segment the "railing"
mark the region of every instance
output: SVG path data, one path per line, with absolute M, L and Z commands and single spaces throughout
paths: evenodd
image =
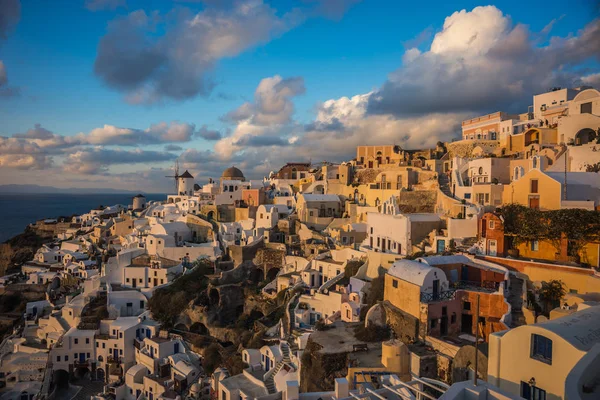
M 452 284 L 452 286 L 455 289 L 469 290 L 478 291 L 495 292 L 500 284 L 493 281 L 473 282 L 475 281 L 458 281 Z
M 451 290 L 442 291 L 438 293 L 429 293 L 421 292 L 420 297 L 420 301 L 423 303 L 428 303 L 442 301 L 447 301 L 455 299 L 456 291 L 455 289 L 449 289 Z

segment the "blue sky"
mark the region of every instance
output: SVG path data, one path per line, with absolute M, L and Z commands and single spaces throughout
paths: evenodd
M 317 119 L 323 101 L 382 91 L 393 72 L 403 68 L 405 51 L 414 46 L 427 53 L 436 33 L 443 31 L 445 18 L 463 9 L 469 12 L 483 3 L 466 2 L 429 1 L 426 6 L 406 7 L 405 2 L 377 0 L 350 1 L 334 0 L 340 6 L 333 17 L 318 0 L 266 2 L 265 6 L 281 18 L 295 8 L 301 9 L 300 22 L 295 22 L 263 40 L 248 44 L 231 56 L 218 56 L 202 73 L 214 86 L 209 94 L 195 94 L 183 99 L 174 99 L 167 96 L 152 104 L 127 102 L 127 91 L 109 85 L 108 80 L 93 70 L 99 55 L 99 44 L 107 35 L 109 25 L 139 10 L 150 16 L 153 12 L 165 19 L 177 8 L 189 10 L 189 15 L 208 13 L 218 1 L 175 1 L 95 0 L 107 4 L 105 9 L 89 11 L 84 0 L 29 1 L 22 0 L 20 18 L 5 40 L 0 39 L 0 59 L 4 65 L 8 79 L 7 87 L 17 89 L 18 95 L 0 97 L 0 136 L 7 138 L 28 131 L 38 124 L 57 135 L 71 136 L 107 125 L 144 130 L 153 124 L 176 121 L 221 132 L 225 136 L 240 129 L 240 120 L 224 122 L 222 116 L 246 103 L 256 104 L 254 93 L 262 79 L 271 77 L 302 78 L 302 87 L 285 99 L 294 110 L 264 134 L 247 127 L 252 135 L 280 136 L 292 144 L 300 136 L 293 131 Z M 594 22 L 599 10 L 589 1 L 536 1 L 500 1 L 494 4 L 510 26 L 509 30 L 520 24 L 526 25 L 530 35 L 527 43 L 535 48 L 551 46 L 551 36 L 567 39 Z M 195 136 L 189 140 L 175 142 L 185 151 L 208 152 L 206 156 L 214 165 L 213 175 L 224 164 L 244 162 L 249 151 L 240 150 L 232 157 L 219 157 L 213 142 Z M 9 167 L 0 163 L 0 183 L 12 183 L 9 168 L 18 168 L 20 179 L 33 183 L 40 173 L 55 177 L 68 153 L 54 153 L 52 165 Z M 113 175 L 145 170 L 141 163 L 105 163 L 91 174 L 97 182 L 125 184 Z M 598 72 L 598 60 L 592 54 L 579 57 L 576 65 L 568 65 L 567 69 L 586 77 Z M 168 36 L 173 26 L 158 24 L 155 30 L 150 29 L 145 32 L 147 40 Z M 162 141 L 137 145 L 139 151 L 162 151 L 166 142 Z M 524 93 L 521 97 L 501 104 L 527 103 L 533 93 Z M 464 106 L 454 117 L 487 110 Z M 226 4 L 214 12 L 229 15 L 235 4 Z M 72 182 L 90 181 L 85 175 L 74 173 Z M 119 143 L 95 143 L 119 151 Z M 174 161 L 158 161 L 152 165 L 166 168 Z M 188 153 L 189 167 L 200 162 Z M 277 148 L 261 147 L 260 151 L 277 152 Z M 564 70 L 564 66 L 553 65 L 549 71 Z M 58 180 L 56 186 L 68 185 L 66 181 Z M 550 31 L 541 33 L 554 20 Z M 427 116 L 427 112 L 418 111 L 419 117 Z M 368 109 L 377 109 L 369 100 Z M 489 111 L 494 111 L 495 103 L 491 102 Z M 126 6 L 113 7 L 117 2 Z M 194 63 L 185 59 L 181 63 Z M 199 175 L 203 168 L 196 168 Z

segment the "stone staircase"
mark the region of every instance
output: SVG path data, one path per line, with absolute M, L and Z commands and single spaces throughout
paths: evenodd
M 522 311 L 523 303 L 523 289 L 524 281 L 521 279 L 511 274 L 510 277 L 510 285 L 509 294 L 507 299 L 511 306 L 511 329 L 522 325 L 526 325 L 525 319 L 524 315 Z
M 455 198 L 451 190 L 450 185 L 449 178 L 446 174 L 442 173 L 441 173 L 439 174 L 438 175 L 438 182 L 440 190 L 446 195 L 451 198 Z
M 282 352 L 283 358 L 277 364 L 270 372 L 269 376 L 265 380 L 265 385 L 269 393 L 270 394 L 274 394 L 277 392 L 274 380 L 274 378 L 284 366 L 286 364 L 290 364 L 291 362 L 290 354 L 290 350 L 289 346 L 287 342 L 280 342 L 280 348 Z

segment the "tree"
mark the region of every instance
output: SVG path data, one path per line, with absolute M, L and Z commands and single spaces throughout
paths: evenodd
M 203 366 L 204 370 L 207 375 L 211 375 L 217 367 L 221 365 L 222 361 L 222 357 L 220 351 L 221 350 L 219 344 L 213 343 L 205 350 L 203 360 Z
M 548 282 L 544 282 L 538 292 L 540 300 L 543 302 L 546 311 L 548 312 L 552 309 L 560 305 L 560 302 L 566 293 L 566 289 L 564 283 L 559 280 L 552 280 Z

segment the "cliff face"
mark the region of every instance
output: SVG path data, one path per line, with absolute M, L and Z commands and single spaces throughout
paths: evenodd
M 40 235 L 36 230 L 28 227 L 24 232 L 8 240 L 6 243 L 0 244 L 0 276 L 6 274 L 9 269 L 15 265 L 20 265 L 25 262 L 32 260 L 37 249 L 50 240 L 53 236 L 44 234 Z

